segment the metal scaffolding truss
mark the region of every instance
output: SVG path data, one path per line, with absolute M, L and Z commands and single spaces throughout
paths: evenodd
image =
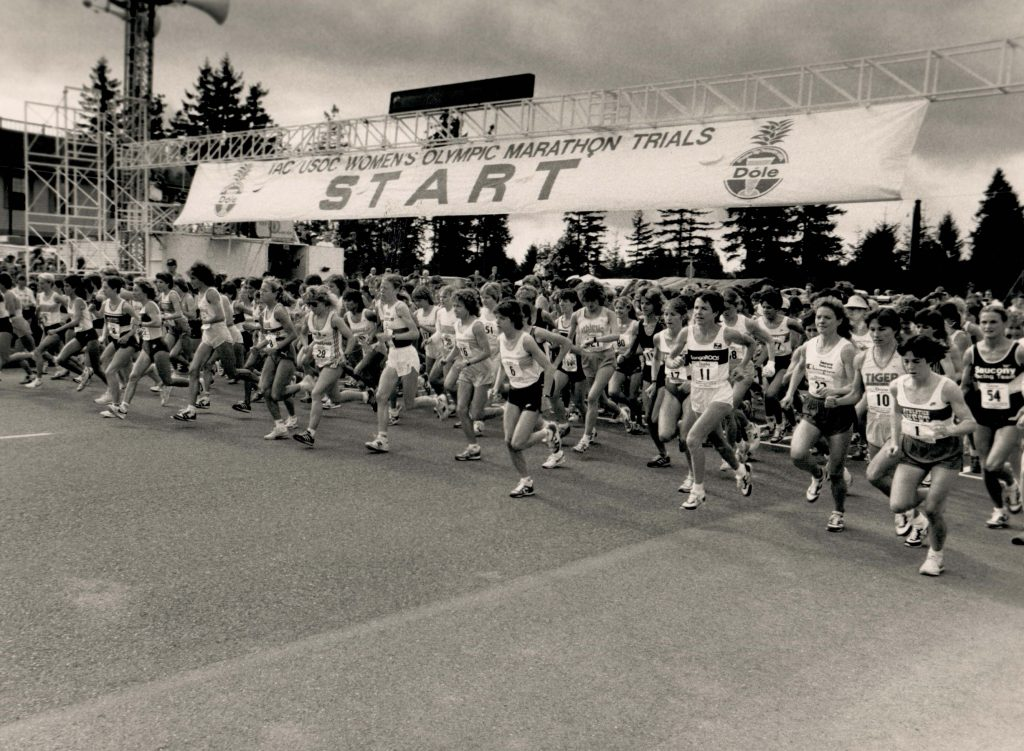
M 113 220 L 117 190 L 116 153 L 117 142 L 102 123 L 90 128 L 82 112 L 69 104 L 69 97 L 81 92 L 76 89 L 66 89 L 60 105 L 26 103 L 26 122 L 34 123 L 24 131 L 25 176 L 26 188 L 25 219 L 27 244 L 52 249 L 73 268 L 77 257 L 106 257 L 111 264 L 118 264 L 116 227 Z
M 1024 91 L 1024 37 L 981 43 L 732 75 L 479 105 L 457 108 L 459 142 L 491 139 L 699 123 L 746 117 L 761 117 L 924 98 L 937 101 Z M 119 155 L 122 170 L 210 163 L 410 148 L 445 142 L 447 111 L 437 110 L 326 122 L 288 127 L 125 144 Z

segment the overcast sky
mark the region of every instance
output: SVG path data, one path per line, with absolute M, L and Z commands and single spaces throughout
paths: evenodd
M 536 96 L 541 96 L 783 67 L 1024 36 L 1024 0 L 641 0 L 631 3 L 596 0 L 508 0 L 502 2 L 374 0 L 232 0 L 228 20 L 222 27 L 193 7 L 161 8 L 162 28 L 156 42 L 154 89 L 176 110 L 205 58 L 215 62 L 227 53 L 248 84 L 259 81 L 268 90 L 267 109 L 280 125 L 316 122 L 335 103 L 344 118 L 384 114 L 393 90 L 528 72 L 536 75 Z M 952 210 L 965 235 L 973 226 L 972 216 L 995 168 L 1002 167 L 1019 194 L 1024 195 L 1024 94 L 1015 94 L 931 104 L 907 177 L 903 202 L 850 205 L 839 229 L 849 241 L 881 220 L 908 223 L 914 197 L 923 199 L 926 216 L 934 225 L 945 211 Z M 110 15 L 91 12 L 78 0 L 1 0 L 0 10 L 5 32 L 1 50 L 0 118 L 24 119 L 25 101 L 57 103 L 65 86 L 82 86 L 98 57 L 107 56 L 116 72 L 122 69 L 124 24 Z M 513 255 L 520 256 L 529 242 L 554 241 L 562 230 L 559 215 L 512 216 Z

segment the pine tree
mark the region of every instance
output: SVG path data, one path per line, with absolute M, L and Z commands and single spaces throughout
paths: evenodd
M 91 133 L 103 132 L 116 135 L 122 131 L 122 115 L 123 99 L 121 89 L 121 82 L 112 75 L 108 61 L 105 57 L 101 57 L 90 72 L 90 82 L 84 86 L 80 97 L 77 127 Z
M 793 208 L 787 207 L 758 207 L 750 208 L 728 209 L 728 217 L 723 223 L 724 228 L 730 230 L 723 235 L 727 244 L 723 252 L 727 260 L 743 259 L 742 270 L 746 276 L 784 277 L 785 282 L 793 275 L 794 263 L 793 255 L 794 237 L 797 231 Z
M 563 221 L 566 227 L 563 236 L 566 241 L 566 250 L 571 256 L 574 251 L 579 253 L 581 264 L 573 273 L 577 274 L 586 273 L 594 273 L 599 269 L 601 257 L 604 251 L 604 237 L 607 232 L 607 227 L 604 222 L 605 216 L 604 212 L 583 211 L 585 212 L 568 212 L 563 215 Z
M 438 216 L 429 221 L 432 254 L 428 267 L 431 272 L 437 274 L 459 276 L 468 276 L 473 272 L 472 235 L 471 217 L 458 216 Z
M 629 247 L 626 252 L 627 266 L 631 273 L 642 276 L 648 271 L 648 258 L 651 252 L 654 233 L 650 225 L 645 219 L 643 211 L 637 210 L 633 215 L 631 221 L 631 232 L 626 238 Z
M 936 238 L 945 259 L 944 265 L 946 282 L 946 289 L 960 293 L 964 292 L 969 278 L 969 261 L 963 257 L 963 242 L 960 235 L 960 231 L 951 213 L 947 211 L 938 225 Z
M 193 91 L 186 91 L 181 110 L 175 116 L 171 124 L 175 135 L 191 136 L 227 132 L 235 132 L 267 127 L 274 123 L 263 107 L 263 98 L 269 93 L 258 83 L 250 87 L 243 101 L 242 96 L 245 86 L 242 73 L 235 71 L 228 56 L 224 56 L 216 71 L 207 60 L 200 68 L 198 78 Z
M 903 284 L 904 270 L 899 251 L 899 226 L 883 221 L 863 236 L 853 250 L 853 258 L 848 268 L 853 281 L 860 286 L 872 288 L 877 287 L 880 283 L 887 288 L 901 288 Z
M 991 289 L 996 298 L 1003 297 L 1024 269 L 1024 214 L 1016 194 L 1001 169 L 996 169 L 975 217 L 977 224 L 971 236 L 971 276 L 977 288 L 983 290 Z
M 516 263 L 507 255 L 506 250 L 512 238 L 509 232 L 507 215 L 483 215 L 472 218 L 470 223 L 472 244 L 475 251 L 475 266 L 483 276 L 489 277 L 495 268 L 498 278 L 507 278 L 514 274 Z
M 689 266 L 693 264 L 693 277 L 721 277 L 723 273 L 721 265 L 715 252 L 713 240 L 706 232 L 712 229 L 715 224 L 701 219 L 709 212 L 684 209 L 659 210 L 660 219 L 655 223 L 657 240 L 662 250 L 667 256 L 668 265 L 657 269 L 660 275 L 689 275 Z
M 793 218 L 797 234 L 794 246 L 794 254 L 800 261 L 800 278 L 793 281 L 805 282 L 810 281 L 819 286 L 835 280 L 834 269 L 842 259 L 843 244 L 841 239 L 835 235 L 837 225 L 833 218 L 847 213 L 835 205 L 802 205 L 794 209 Z
M 531 244 L 528 248 L 523 260 L 517 265 L 516 274 L 517 278 L 522 278 L 527 275 L 535 273 L 537 264 L 540 257 L 541 249 L 535 244 Z

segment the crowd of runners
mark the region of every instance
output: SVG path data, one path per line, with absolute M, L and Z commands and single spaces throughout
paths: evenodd
M 21 366 L 29 390 L 65 378 L 76 392 L 100 388 L 98 415 L 114 421 L 127 419 L 141 383 L 168 405 L 176 388 L 187 404 L 172 417 L 180 423 L 195 423 L 212 399 L 238 389 L 230 409 L 243 413 L 266 409 L 270 423 L 266 440 L 293 439 L 309 449 L 316 445 L 324 412 L 351 402 L 376 411 L 377 431 L 364 445 L 369 452 L 387 454 L 403 414 L 420 407 L 461 428 L 468 444 L 455 461 L 479 461 L 487 420 L 501 417 L 505 448 L 520 479 L 509 494 L 518 499 L 535 493 L 526 450 L 544 445 L 543 468 L 553 470 L 598 444 L 598 431 L 647 435 L 656 452 L 646 466 L 652 470 L 671 468 L 674 442 L 686 468 L 680 509 L 694 510 L 709 500 L 706 448 L 713 448 L 744 497 L 755 489 L 750 457 L 762 440 L 788 446 L 792 463 L 809 477 L 805 500 L 816 503 L 828 483 L 833 503 L 825 529 L 844 531 L 850 458 L 868 460 L 866 477 L 889 500 L 897 533 L 908 547 L 929 546 L 920 573 L 935 576 L 943 572 L 944 504 L 965 464 L 981 474 L 993 507 L 985 523 L 1000 530 L 1021 507 L 1021 455 L 1024 430 L 1024 295 L 1002 303 L 935 293 L 927 298 L 867 296 L 843 285 L 798 297 L 765 286 L 747 296 L 740 288 L 667 290 L 639 280 L 617 294 L 595 281 L 556 285 L 531 275 L 517 283 L 446 284 L 438 277 L 373 276 L 357 282 L 338 276 L 284 282 L 269 276 L 229 279 L 196 262 L 183 277 L 169 271 L 130 280 L 114 273 L 66 276 L 39 273 L 35 288 L 0 272 L 0 366 Z M 574 423 L 579 433 L 563 445 Z

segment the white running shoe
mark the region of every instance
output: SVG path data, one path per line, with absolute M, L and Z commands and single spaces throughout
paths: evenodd
M 484 435 L 484 425 L 483 421 L 478 420 L 473 422 L 474 435 L 477 437 L 480 437 Z
M 683 483 L 678 487 L 678 492 L 683 493 L 688 493 L 692 490 L 694 483 L 694 478 L 692 474 L 688 473 L 684 479 Z
M 827 524 L 827 531 L 836 533 L 844 531 L 845 527 L 844 514 L 838 511 L 832 511 Z
M 25 388 L 34 389 L 40 387 L 42 383 L 41 379 L 37 376 L 27 383 L 24 384 Z
M 558 452 L 550 454 L 543 464 L 541 466 L 546 469 L 550 469 L 559 467 L 565 465 L 565 458 L 564 451 L 559 450 Z
M 912 528 L 912 518 L 910 514 L 906 513 L 897 513 L 895 516 L 895 529 L 896 535 L 902 537 L 908 535 Z
M 749 497 L 752 492 L 752 472 L 749 464 L 741 464 L 740 468 L 735 477 L 736 484 L 741 493 L 745 497 Z
M 521 480 L 513 490 L 508 495 L 513 498 L 518 498 L 532 496 L 534 495 L 534 488 L 533 483 Z
M 679 508 L 685 510 L 693 510 L 697 508 L 706 501 L 706 495 L 705 491 L 699 491 L 697 492 L 691 492 L 686 500 L 682 502 Z
M 127 416 L 127 409 L 121 405 L 109 404 L 107 409 L 100 412 L 100 415 L 105 418 L 116 418 L 121 420 L 125 420 Z
M 592 437 L 588 434 L 584 434 L 573 448 L 573 451 L 577 453 L 584 453 L 588 451 L 592 444 Z
M 162 386 L 158 385 L 154 385 L 150 387 L 149 386 L 149 391 L 153 393 L 160 393 Z
M 1018 483 L 1014 482 L 1004 488 L 1002 495 L 1002 499 L 1009 513 L 1014 514 L 1019 514 L 1024 508 L 1021 497 L 1021 490 Z
M 108 404 L 114 402 L 115 398 L 113 394 L 108 389 L 99 397 L 94 399 L 94 403 L 101 404 Z
M 806 500 L 810 503 L 814 503 L 820 497 L 826 476 L 823 470 L 819 470 L 822 474 L 818 477 L 813 477 L 806 491 L 805 496 Z
M 389 443 L 387 437 L 379 435 L 372 440 L 364 444 L 367 449 L 374 453 L 385 453 L 389 452 Z
M 942 560 L 942 553 L 929 550 L 926 559 L 919 569 L 919 573 L 928 576 L 938 576 L 943 572 L 944 568 Z
M 285 428 L 289 430 L 295 430 L 298 426 L 298 420 L 297 416 L 293 415 L 287 418 L 284 422 Z
M 1001 529 L 1009 526 L 1009 517 L 1003 508 L 994 508 L 991 516 L 986 522 L 987 526 L 992 529 Z
M 69 370 L 63 367 L 58 367 L 50 377 L 51 380 L 60 380 L 66 378 L 70 374 Z
M 908 547 L 920 547 L 923 543 L 927 535 L 928 530 L 928 526 L 925 521 L 922 526 L 912 524 L 909 532 L 904 541 L 904 545 Z
M 86 367 L 80 377 L 76 379 L 77 384 L 76 388 L 76 392 L 80 392 L 85 389 L 91 379 L 93 372 L 91 368 Z
M 282 423 L 276 423 L 272 431 L 264 436 L 264 439 L 269 440 L 275 440 L 287 437 L 289 434 L 288 428 Z

